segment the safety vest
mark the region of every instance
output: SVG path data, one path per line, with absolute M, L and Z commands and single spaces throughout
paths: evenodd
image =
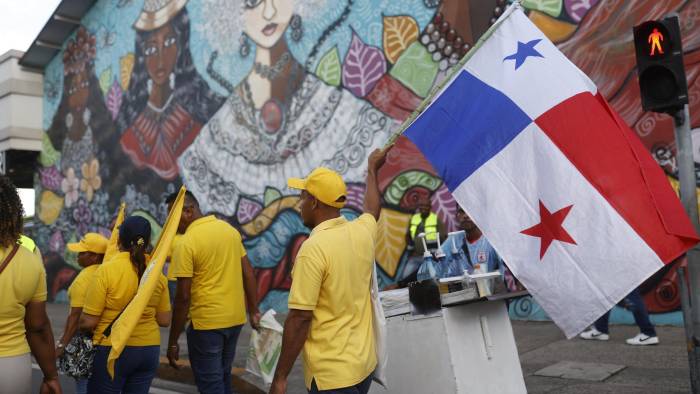
M 34 241 L 30 238 L 24 235 L 20 235 L 19 242 L 19 244 L 27 249 L 31 252 L 34 253 L 36 249 L 36 245 Z
M 431 212 L 425 220 L 424 230 L 426 242 L 437 242 L 438 232 L 438 218 L 436 214 Z M 417 213 L 412 216 L 410 224 L 410 234 L 412 239 L 415 239 L 417 229 L 423 219 L 421 213 Z

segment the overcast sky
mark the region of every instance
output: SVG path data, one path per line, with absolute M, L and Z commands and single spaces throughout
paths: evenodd
M 52 13 L 60 2 L 60 0 L 0 0 L 0 55 L 11 49 L 26 51 Z

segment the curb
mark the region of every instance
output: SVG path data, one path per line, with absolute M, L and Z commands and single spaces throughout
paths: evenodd
M 169 364 L 167 358 L 161 356 L 156 379 L 154 379 L 153 386 L 164 389 L 185 393 L 197 393 L 197 389 L 195 385 L 194 378 L 190 365 L 189 360 L 179 360 L 180 369 L 174 369 Z M 243 368 L 234 367 L 232 370 L 232 388 L 237 392 L 241 394 L 265 394 L 268 392 L 256 384 L 252 378 L 255 378 Z

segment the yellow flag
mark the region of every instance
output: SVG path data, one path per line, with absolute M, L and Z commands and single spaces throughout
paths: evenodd
M 180 190 L 166 221 L 149 263 L 141 279 L 137 293 L 114 324 L 110 336 L 112 347 L 108 359 L 107 367 L 110 375 L 114 379 L 114 365 L 120 355 L 151 298 L 156 287 L 172 242 L 178 227 L 184 203 L 185 189 L 183 185 Z
M 119 252 L 118 239 L 119 228 L 123 222 L 125 217 L 125 203 L 122 202 L 113 228 L 111 234 L 106 251 L 104 257 L 103 262 L 106 262 Z

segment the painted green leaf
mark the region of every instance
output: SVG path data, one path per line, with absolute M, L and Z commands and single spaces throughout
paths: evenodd
M 432 56 L 424 46 L 418 42 L 414 42 L 403 52 L 389 74 L 406 86 L 419 96 L 423 97 L 427 96 L 431 89 L 438 71 L 438 64 L 432 60 Z
M 316 69 L 316 75 L 327 84 L 334 86 L 339 86 L 341 82 L 341 65 L 339 53 L 337 47 L 333 47 L 321 58 Z
M 530 10 L 537 10 L 545 13 L 551 16 L 556 18 L 560 16 L 562 9 L 563 0 L 523 0 L 521 4 L 524 7 Z
M 39 156 L 39 161 L 41 165 L 45 167 L 49 167 L 53 165 L 59 160 L 60 154 L 53 146 L 47 133 L 43 133 L 42 138 L 42 151 Z
M 272 187 L 268 187 L 265 189 L 264 198 L 264 204 L 266 207 L 268 206 L 273 202 L 281 198 L 283 196 L 282 195 L 280 191 Z
M 100 87 L 103 93 L 103 95 L 107 93 L 109 90 L 111 86 L 112 82 L 112 76 L 113 78 L 111 66 L 105 70 L 104 69 L 100 75 L 99 80 Z
M 384 195 L 385 201 L 390 204 L 398 205 L 403 197 L 405 192 L 415 186 L 421 186 L 431 191 L 434 191 L 438 189 L 442 183 L 441 179 L 425 172 L 413 170 L 415 171 L 408 171 L 395 178 L 387 188 Z

